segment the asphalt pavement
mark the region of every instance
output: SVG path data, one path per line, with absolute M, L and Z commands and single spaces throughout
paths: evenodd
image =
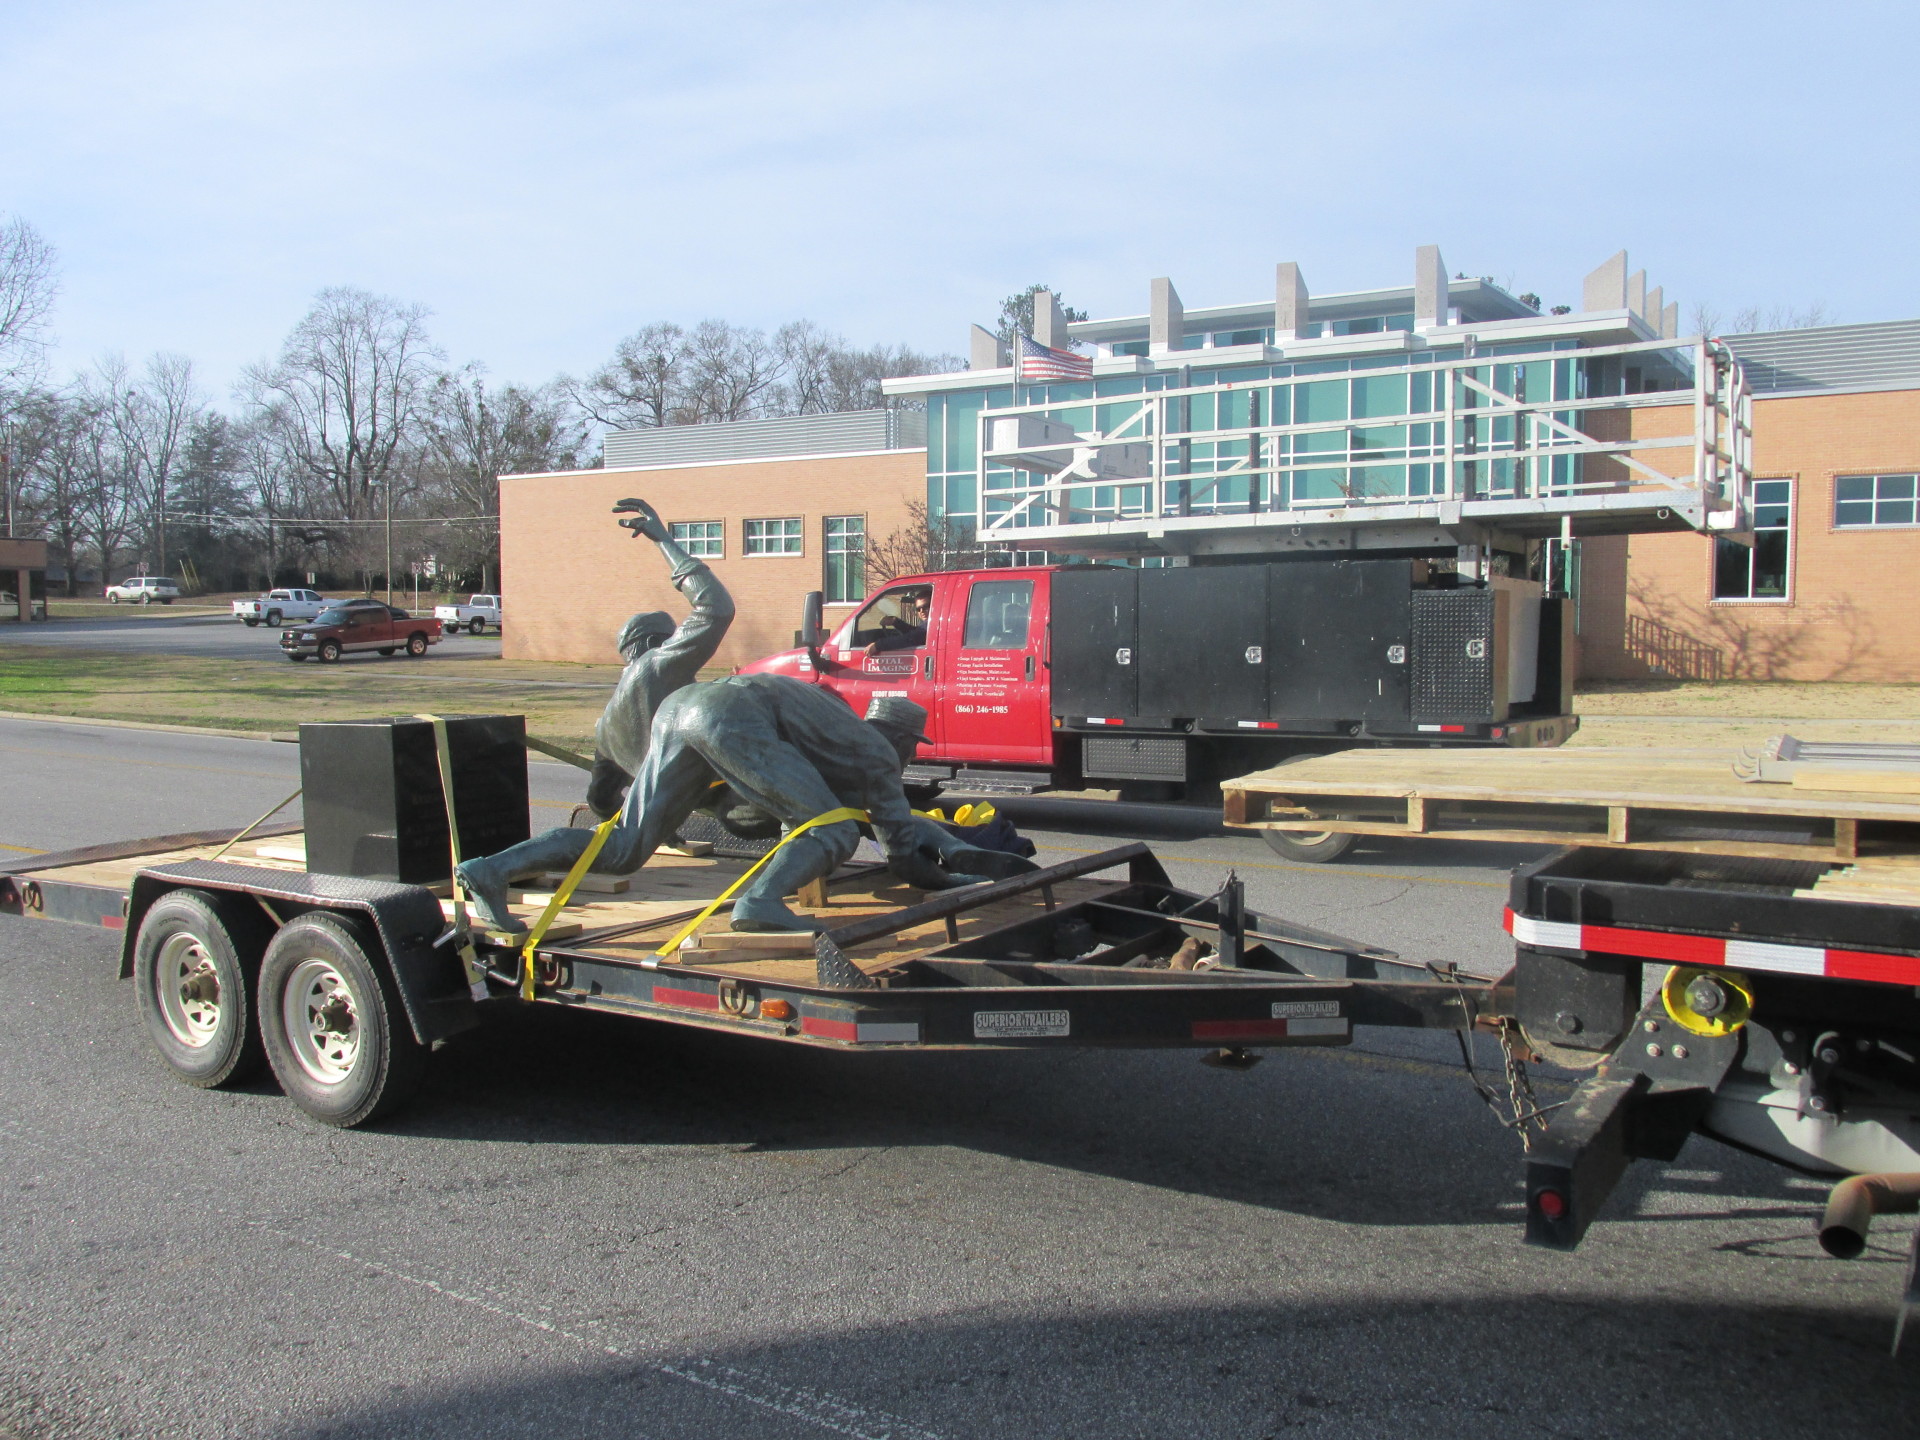
M 1205 1069 L 1184 1053 L 840 1055 L 542 1008 L 445 1044 L 415 1105 L 386 1127 L 347 1133 L 312 1125 L 267 1083 L 230 1092 L 196 1092 L 171 1078 L 145 1042 L 110 934 L 0 917 L 0 1335 L 0 1436 L 1135 1437 L 1848 1437 L 1911 1436 L 1920 1406 L 1920 1344 L 1887 1356 L 1908 1221 L 1882 1221 L 1863 1261 L 1825 1259 L 1812 1233 L 1824 1186 L 1704 1140 L 1672 1166 L 1638 1165 L 1579 1253 L 1550 1255 L 1520 1245 L 1520 1149 L 1467 1087 L 1447 1039 L 1362 1030 L 1349 1050 L 1277 1052 L 1245 1074 Z M 1046 857 L 1146 833 L 1185 884 L 1210 887 L 1236 868 L 1257 907 L 1424 957 L 1497 967 L 1505 868 L 1531 851 L 1380 845 L 1323 868 L 1288 865 L 1204 817 L 1030 801 L 1013 808 Z M 248 820 L 297 783 L 294 746 L 52 723 L 0 721 L 0 854 Z M 536 823 L 552 820 L 578 795 L 579 772 L 535 766 Z
M 280 631 L 261 627 L 250 628 L 228 615 L 164 615 L 143 611 L 137 614 L 78 619 L 62 619 L 0 626 L 0 643 L 95 649 L 147 654 L 174 654 L 288 664 L 278 645 Z M 500 659 L 501 643 L 497 630 L 478 635 L 449 635 L 429 651 L 430 660 Z M 343 656 L 342 666 L 388 663 L 376 655 Z

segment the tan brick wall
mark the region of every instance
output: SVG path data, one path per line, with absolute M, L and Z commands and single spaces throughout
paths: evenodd
M 1710 649 L 1727 678 L 1884 681 L 1920 681 L 1920 626 L 1915 625 L 1916 576 L 1920 576 L 1920 529 L 1834 530 L 1834 478 L 1851 474 L 1920 471 L 1920 391 L 1908 391 L 1756 400 L 1754 407 L 1754 475 L 1795 480 L 1789 600 L 1725 603 L 1711 600 L 1713 542 L 1693 533 L 1646 535 L 1585 543 L 1582 558 L 1582 674 L 1594 678 L 1641 678 L 1653 673 L 1628 643 L 1629 617 L 1638 617 L 1647 634 L 1698 654 Z
M 925 450 L 661 468 L 596 470 L 501 478 L 502 589 L 507 611 L 502 653 L 510 659 L 618 664 L 614 638 L 630 614 L 656 608 L 682 617 L 687 603 L 673 590 L 657 548 L 620 528 L 610 509 L 623 496 L 644 497 L 668 521 L 724 521 L 725 557 L 708 562 L 734 597 L 738 615 L 714 663 L 737 666 L 790 646 L 805 594 L 824 585 L 824 516 L 864 514 L 870 542 L 906 525 L 908 501 L 925 495 Z M 804 553 L 797 557 L 746 557 L 742 550 L 745 519 L 802 517 Z

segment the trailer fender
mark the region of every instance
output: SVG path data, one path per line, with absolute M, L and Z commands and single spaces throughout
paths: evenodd
M 121 977 L 132 975 L 133 942 L 146 912 L 161 895 L 184 886 L 248 897 L 267 903 L 282 923 L 306 911 L 327 910 L 365 916 L 380 940 L 415 1037 L 425 1045 L 475 1027 L 481 1017 L 452 948 L 434 949 L 434 942 L 446 927 L 438 899 L 422 887 L 361 878 L 292 872 L 216 861 L 195 861 L 139 870 L 133 883 L 122 946 Z

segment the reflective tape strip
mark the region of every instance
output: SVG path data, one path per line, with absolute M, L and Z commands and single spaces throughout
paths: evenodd
M 801 1034 L 851 1043 L 879 1044 L 888 1043 L 919 1043 L 921 1038 L 920 1022 L 860 1022 L 836 1020 L 815 1016 L 802 1016 Z
M 1557 949 L 1589 951 L 1678 964 L 1727 967 L 1760 972 L 1920 986 L 1920 958 L 1913 957 L 1600 926 L 1588 926 L 1542 921 L 1506 910 L 1503 924 L 1521 943 Z
M 1822 949 L 1747 941 L 1726 941 L 1725 946 L 1725 963 L 1733 967 L 1783 973 L 1825 977 L 1826 973 L 1826 952 Z
M 718 993 L 684 989 L 656 984 L 653 988 L 652 997 L 654 1003 L 678 1007 L 718 1011 L 719 1007 Z

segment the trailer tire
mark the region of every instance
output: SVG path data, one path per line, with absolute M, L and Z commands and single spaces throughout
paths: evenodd
M 1328 863 L 1338 858 L 1350 849 L 1356 838 L 1353 834 L 1336 832 L 1291 832 L 1265 828 L 1261 833 L 1269 848 L 1280 858 L 1299 863 Z
M 253 1010 L 250 979 L 257 970 L 257 953 L 248 957 L 210 895 L 198 891 L 177 889 L 158 900 L 146 913 L 135 941 L 134 976 L 141 1017 L 161 1056 L 180 1079 L 196 1087 L 211 1088 L 243 1082 L 259 1072 L 264 1055 Z
M 414 1037 L 397 990 L 384 964 L 375 962 L 358 926 L 341 916 L 314 911 L 289 922 L 275 936 L 262 963 L 258 988 L 260 1027 L 268 1059 L 286 1095 L 311 1118 L 331 1126 L 350 1128 L 377 1120 L 409 1101 L 424 1076 L 427 1051 Z

